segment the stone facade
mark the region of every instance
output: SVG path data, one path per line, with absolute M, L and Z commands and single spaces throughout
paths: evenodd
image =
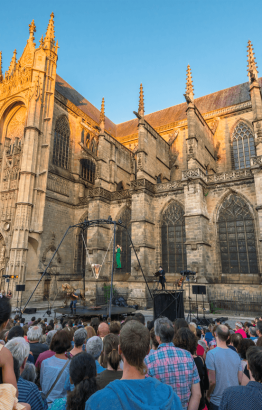
M 229 292 L 246 287 L 252 292 L 261 293 L 262 233 L 262 110 L 261 87 L 262 79 L 258 77 L 251 43 L 248 44 L 248 82 L 194 100 L 191 69 L 187 68 L 186 102 L 145 116 L 143 89 L 140 85 L 139 109 L 133 120 L 116 125 L 105 116 L 105 103 L 103 98 L 100 112 L 56 73 L 58 48 L 54 35 L 54 15 L 52 14 L 44 37 L 37 49 L 34 41 L 35 23 L 29 24 L 29 39 L 18 62 L 15 50 L 8 72 L 2 73 L 2 57 L 0 53 L 0 170 L 1 174 L 0 191 L 1 220 L 0 225 L 0 264 L 2 289 L 8 287 L 2 275 L 7 274 L 16 276 L 9 285 L 16 299 L 15 284 L 25 284 L 24 300 L 30 295 L 68 227 L 88 219 L 122 219 L 128 229 L 141 265 L 152 289 L 154 273 L 160 264 L 165 268 L 169 289 L 173 289 L 180 276 L 180 270 L 189 269 L 195 270 L 197 283 Z M 113 254 L 112 229 L 107 225 L 90 228 L 83 233 L 79 227 L 69 232 L 51 264 L 48 273 L 37 288 L 32 300 L 40 300 L 57 297 L 61 290 L 61 283 L 67 281 L 78 287 L 85 286 L 87 299 L 94 300 L 98 288 L 110 283 L 110 278 Z M 128 295 L 130 302 L 145 305 L 148 292 L 140 267 L 126 231 L 118 227 L 115 241 L 122 246 L 122 269 L 115 269 L 114 283 L 117 290 Z M 95 280 L 92 264 L 102 264 L 99 280 Z

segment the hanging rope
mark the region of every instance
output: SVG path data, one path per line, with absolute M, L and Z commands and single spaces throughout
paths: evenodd
M 94 272 L 93 267 L 97 264 L 92 264 L 89 256 L 89 252 L 87 248 L 83 233 L 83 231 L 81 232 L 83 240 L 83 241 L 86 251 L 86 253 L 88 257 L 89 262 L 91 266 L 92 273 L 95 278 L 98 279 L 104 263 L 108 252 L 110 248 L 114 235 L 114 230 L 110 241 L 110 242 L 104 257 L 103 261 L 101 265 L 99 265 L 99 269 L 98 273 Z

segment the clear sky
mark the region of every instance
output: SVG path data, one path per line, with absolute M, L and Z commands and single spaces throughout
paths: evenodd
M 34 18 L 37 31 L 35 35 L 37 46 L 41 35 L 45 33 L 51 11 L 55 14 L 55 34 L 60 46 L 57 73 L 94 105 L 100 109 L 102 97 L 105 97 L 106 115 L 117 124 L 133 118 L 133 111 L 138 109 L 139 84 L 143 82 L 145 97 L 145 112 L 150 113 L 183 102 L 184 98 L 187 64 L 191 65 L 196 98 L 247 81 L 247 42 L 250 38 L 255 48 L 258 66 L 262 71 L 262 53 L 261 20 L 262 2 L 255 0 L 251 3 L 240 0 L 183 0 L 69 0 L 21 1 L 14 0 L 1 3 L 0 48 L 3 53 L 3 70 L 7 70 L 15 47 L 20 58 L 28 37 L 28 25 Z

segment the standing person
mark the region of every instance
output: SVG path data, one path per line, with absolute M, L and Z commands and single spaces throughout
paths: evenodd
M 241 386 L 230 387 L 225 390 L 220 404 L 219 410 L 246 410 L 261 409 L 262 397 L 262 347 L 256 346 L 251 346 L 247 351 L 247 365 L 249 372 L 250 376 L 250 380 L 245 387 Z
M 172 322 L 168 319 L 164 317 L 155 320 L 154 327 L 156 339 L 158 341 L 159 345 L 156 351 L 150 353 L 145 359 L 145 364 L 148 370 L 148 375 L 158 379 L 162 382 L 172 387 L 175 393 L 179 396 L 184 410 L 194 410 L 198 409 L 201 397 L 200 382 L 198 371 L 192 356 L 188 351 L 182 349 L 176 348 L 172 342 L 174 335 L 174 330 Z
M 69 374 L 71 382 L 75 386 L 73 390 L 67 394 L 67 397 L 56 399 L 48 410 L 84 410 L 86 401 L 97 391 L 96 372 L 96 366 L 95 361 L 91 355 L 85 352 L 82 352 L 75 355 L 70 362 Z
M 162 288 L 163 291 L 165 288 L 166 279 L 165 276 L 165 272 L 162 267 L 161 265 L 159 268 L 159 283 L 161 284 Z
M 104 351 L 104 359 L 107 365 L 107 368 L 97 376 L 97 382 L 99 389 L 106 387 L 109 383 L 117 379 L 122 379 L 123 372 L 120 367 L 121 357 L 118 351 L 119 341 L 119 337 L 113 334 L 109 334 L 103 339 Z
M 219 325 L 216 329 L 216 337 L 217 347 L 209 351 L 206 358 L 206 364 L 208 372 L 210 388 L 207 394 L 207 398 L 210 399 L 210 410 L 218 410 L 223 393 L 227 387 L 238 386 L 242 379 L 242 374 L 241 359 L 237 353 L 228 348 L 226 342 L 229 337 L 229 330 L 227 326 L 223 325 Z
M 122 265 L 121 267 L 121 253 L 122 249 L 120 245 L 117 245 L 116 248 L 116 267 L 117 269 L 121 269 Z
M 68 295 L 71 300 L 70 305 L 71 306 L 69 306 L 71 310 L 72 315 L 73 313 L 76 314 L 76 305 L 78 297 L 78 295 L 74 292 L 70 292 L 72 293 L 67 293 L 67 297 Z
M 86 403 L 85 410 L 123 410 L 143 410 L 148 409 L 182 410 L 181 402 L 171 387 L 154 378 L 149 377 L 145 378 L 146 370 L 144 359 L 149 350 L 150 340 L 149 332 L 147 328 L 137 321 L 130 320 L 124 325 L 120 333 L 120 342 L 118 351 L 122 358 L 124 363 L 123 370 L 123 375 L 121 380 L 115 380 L 107 385 L 107 386 L 93 395 Z

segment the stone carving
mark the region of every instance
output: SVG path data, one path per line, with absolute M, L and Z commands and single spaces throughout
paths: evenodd
M 44 263 L 46 262 L 47 254 L 47 253 L 51 251 L 51 252 L 55 252 L 56 248 L 55 241 L 55 235 L 53 232 L 51 235 L 51 241 L 50 245 L 46 248 L 44 252 L 43 251 L 42 262 Z M 58 263 L 61 263 L 61 258 L 59 254 L 59 252 L 57 252 L 56 255 L 56 259 Z
M 184 171 L 182 171 L 182 180 L 184 180 L 194 178 L 201 178 L 205 180 L 206 181 L 207 176 L 205 174 L 200 168 L 196 169 L 192 169 Z
M 8 75 L 4 78 L 2 83 L 0 83 L 0 93 L 1 99 L 8 97 L 11 93 L 13 94 L 18 92 L 28 86 L 31 80 L 31 68 L 25 67 L 27 68 L 22 68 L 19 63 L 18 63 L 12 75 L 10 76 Z
M 49 173 L 48 176 L 47 185 L 47 189 L 51 191 L 56 192 L 60 194 L 65 196 L 69 196 L 69 182 L 63 178 L 60 177 L 56 175 Z
M 208 184 L 209 183 L 216 182 L 220 182 L 232 180 L 252 177 L 252 173 L 251 170 L 247 169 L 243 169 L 245 170 L 235 170 L 228 172 L 218 174 L 210 175 L 206 176 Z
M 182 181 L 176 181 L 169 183 L 171 182 L 161 184 L 157 184 L 155 187 L 155 191 L 158 192 L 167 191 L 180 188 L 182 187 L 181 182 Z
M 261 156 L 251 157 L 251 166 L 255 166 L 257 165 L 261 166 L 262 164 L 262 154 Z

